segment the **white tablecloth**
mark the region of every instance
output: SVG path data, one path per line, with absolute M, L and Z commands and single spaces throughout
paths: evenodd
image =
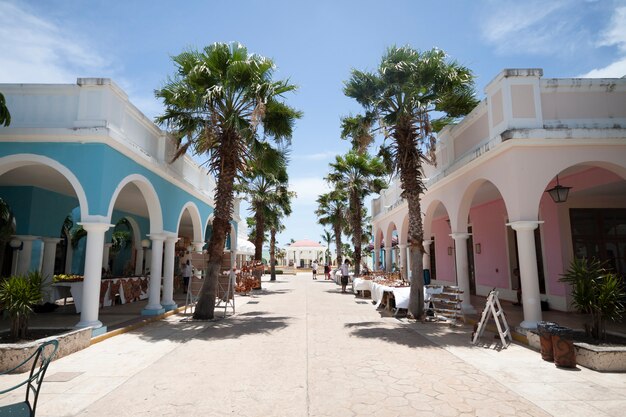
M 410 287 L 398 287 L 393 289 L 393 293 L 394 295 L 396 308 L 408 309 L 410 293 Z
M 352 283 L 353 291 L 355 294 L 359 291 L 371 291 L 371 288 L 372 280 L 367 280 L 360 278 L 354 278 Z
M 53 284 L 55 300 L 71 296 L 73 299 L 76 313 L 80 313 L 82 309 L 83 281 L 77 282 L 58 282 Z M 136 281 L 142 279 L 139 277 L 130 277 L 126 278 L 105 279 L 110 282 L 103 299 L 103 306 L 105 307 L 113 305 L 114 299 L 116 294 L 111 294 L 111 284 L 120 282 L 121 281 Z M 119 285 L 118 295 L 119 294 L 121 303 L 124 304 L 128 302 L 127 297 L 124 293 L 123 285 Z M 139 298 L 142 300 L 148 298 L 148 292 L 142 290 Z

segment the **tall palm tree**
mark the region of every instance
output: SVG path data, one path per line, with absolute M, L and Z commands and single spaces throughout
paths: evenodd
M 302 114 L 282 101 L 283 95 L 296 89 L 295 85 L 283 80 L 277 81 L 272 80 L 274 64 L 271 60 L 255 54 L 249 54 L 245 47 L 237 43 L 214 43 L 200 51 L 190 50 L 173 57 L 177 72 L 155 94 L 164 101 L 165 113 L 156 119 L 157 123 L 166 124 L 179 146 L 173 160 L 190 151 L 207 156 L 210 169 L 216 179 L 214 220 L 212 226 L 213 231 L 208 246 L 207 278 L 203 284 L 194 314 L 195 319 L 211 319 L 214 315 L 217 278 L 220 272 L 227 233 L 230 231 L 234 202 L 234 186 L 236 181 L 246 169 L 252 144 L 259 139 L 258 127 L 262 128 L 263 137 L 270 137 L 279 142 L 290 141 L 295 121 Z
M 359 276 L 360 271 L 363 231 L 363 201 L 365 197 L 373 192 L 377 192 L 386 187 L 386 183 L 382 178 L 388 171 L 380 158 L 371 156 L 366 152 L 361 153 L 354 151 L 350 151 L 344 156 L 337 155 L 335 162 L 330 164 L 331 170 L 326 179 L 335 184 L 337 188 L 345 189 L 348 195 L 349 205 L 349 214 L 348 218 L 354 249 L 354 260 L 355 276 Z
M 1 92 L 0 94 L 0 125 L 2 125 L 6 127 L 10 125 L 11 119 L 11 117 L 7 106 L 6 105 L 6 100 L 3 94 Z
M 254 227 L 255 261 L 262 261 L 262 250 L 265 239 L 265 231 L 268 221 L 267 216 L 281 215 L 271 212 L 273 208 L 289 206 L 289 202 L 291 195 L 288 189 L 287 158 L 287 151 L 273 148 L 267 143 L 258 143 L 253 147 L 252 158 L 240 182 L 236 187 L 237 191 L 244 193 L 244 197 L 250 204 L 250 209 L 254 215 Z M 262 270 L 255 270 L 259 284 L 255 289 L 260 289 Z
M 328 193 L 320 195 L 317 200 L 318 206 L 315 213 L 318 217 L 318 222 L 322 225 L 327 225 L 332 228 L 337 252 L 337 265 L 340 266 L 342 262 L 342 233 L 345 226 L 347 215 L 347 206 L 346 201 L 348 197 L 344 190 L 336 188 Z
M 475 97 L 472 72 L 467 68 L 449 59 L 443 51 L 436 49 L 420 52 L 408 46 L 394 47 L 388 49 L 375 73 L 353 70 L 350 79 L 345 83 L 344 92 L 347 96 L 353 98 L 369 112 L 375 114 L 379 130 L 383 133 L 385 140 L 383 151 L 387 153 L 394 172 L 399 175 L 403 198 L 408 201 L 409 219 L 408 243 L 411 256 L 412 281 L 409 310 L 414 317 L 420 317 L 423 313 L 423 228 L 421 215 L 420 196 L 425 189 L 422 169 L 424 161 L 434 163 L 435 132 L 472 110 L 478 102 Z

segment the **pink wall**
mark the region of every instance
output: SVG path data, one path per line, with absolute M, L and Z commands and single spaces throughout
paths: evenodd
M 432 234 L 435 238 L 436 268 L 437 280 L 455 283 L 456 281 L 455 265 L 454 256 L 448 255 L 448 247 L 454 247 L 454 240 L 449 236 L 450 232 L 450 227 L 446 221 L 448 218 L 440 218 L 432 221 Z
M 567 294 L 566 285 L 559 282 L 560 274 L 564 273 L 563 259 L 564 255 L 569 251 L 569 248 L 565 248 L 560 229 L 558 214 L 558 206 L 552 200 L 548 194 L 544 194 L 540 202 L 540 219 L 545 222 L 540 226 L 542 235 L 542 245 L 546 283 L 546 290 L 549 295 L 563 296 Z M 569 234 L 569 230 L 563 232 Z
M 507 217 L 504 201 L 500 199 L 479 206 L 473 207 L 470 212 L 474 244 L 481 243 L 481 254 L 474 253 L 474 261 L 476 284 L 485 286 L 503 288 L 510 288 L 510 283 L 505 221 Z
M 562 237 L 570 235 L 570 222 L 559 223 L 559 208 L 546 193 L 542 198 L 540 204 L 540 219 L 544 221 L 542 227 L 543 249 L 548 295 L 563 296 L 568 292 L 567 285 L 558 281 L 568 266 L 563 260 L 571 256 L 572 249 L 568 241 L 564 241 Z M 559 178 L 560 183 L 571 187 L 570 196 L 571 201 L 575 201 L 576 192 L 606 184 L 622 181 L 621 177 L 605 169 L 593 167 L 579 172 L 575 174 Z M 545 188 L 549 188 L 556 184 L 555 180 Z M 569 207 L 576 208 L 577 204 L 573 202 Z M 568 215 L 566 207 L 562 215 Z

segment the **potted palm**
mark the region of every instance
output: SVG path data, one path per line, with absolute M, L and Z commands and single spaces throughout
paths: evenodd
M 585 330 L 588 336 L 598 340 L 607 338 L 605 325 L 608 320 L 619 321 L 625 310 L 623 302 L 626 296 L 626 292 L 621 277 L 607 270 L 602 262 L 595 259 L 573 259 L 566 273 L 562 275 L 560 281 L 570 284 L 572 288 L 572 304 L 579 312 L 589 314 L 592 322 L 585 325 Z
M 28 320 L 33 311 L 34 306 L 40 303 L 43 298 L 43 277 L 41 273 L 37 271 L 33 271 L 24 276 L 19 275 L 10 277 L 4 280 L 0 284 L 0 306 L 4 312 L 4 314 L 9 316 L 11 323 L 10 332 L 10 336 L 13 340 L 17 340 L 26 338 L 28 327 Z

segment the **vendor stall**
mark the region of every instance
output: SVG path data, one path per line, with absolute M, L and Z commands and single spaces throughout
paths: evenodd
M 115 278 L 101 280 L 100 296 L 100 307 L 107 307 L 116 304 L 124 304 L 148 298 L 148 277 L 139 277 Z M 71 296 L 74 302 L 76 313 L 80 313 L 82 309 L 83 281 L 59 281 L 51 285 L 53 286 L 55 299 L 66 298 Z

